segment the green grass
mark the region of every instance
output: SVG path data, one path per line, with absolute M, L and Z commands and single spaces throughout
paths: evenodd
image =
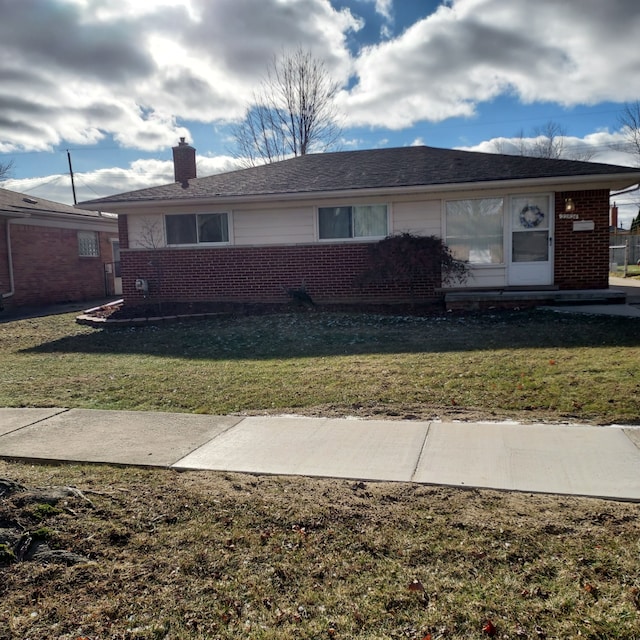
M 640 277 L 640 266 L 633 264 L 635 265 L 627 265 L 627 277 L 636 279 Z M 610 274 L 616 277 L 624 277 L 624 267 L 618 266 L 618 270 Z
M 356 415 L 369 417 L 470 418 L 516 417 L 525 420 L 640 423 L 640 336 L 635 319 L 538 312 L 493 313 L 479 316 L 411 317 L 309 313 L 240 317 L 132 328 L 99 330 L 75 324 L 73 314 L 0 323 L 0 406 L 67 407 L 167 411 L 216 414 L 293 412 L 310 415 Z

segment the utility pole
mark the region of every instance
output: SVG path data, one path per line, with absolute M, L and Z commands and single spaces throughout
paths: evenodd
M 73 170 L 72 167 L 70 151 L 67 148 L 67 153 L 69 169 L 70 176 L 73 195 L 73 200 L 75 206 L 77 203 L 75 187 Z

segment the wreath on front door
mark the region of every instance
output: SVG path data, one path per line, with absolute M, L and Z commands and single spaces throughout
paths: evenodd
M 520 224 L 525 228 L 535 228 L 544 220 L 545 214 L 537 205 L 527 205 L 520 211 L 519 218 Z

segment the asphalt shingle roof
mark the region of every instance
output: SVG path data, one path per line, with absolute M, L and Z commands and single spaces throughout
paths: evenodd
M 322 192 L 348 190 L 439 185 L 554 177 L 602 176 L 637 172 L 640 183 L 640 169 L 603 164 L 566 160 L 555 160 L 444 149 L 423 146 L 304 155 L 275 163 L 190 180 L 187 186 L 175 183 L 115 195 L 82 203 L 94 206 L 99 204 L 222 197 L 235 197 Z
M 0 188 L 0 214 L 14 215 L 45 214 L 53 214 L 81 216 L 93 218 L 104 218 L 105 216 L 96 211 L 80 209 L 69 205 L 55 202 L 34 196 L 18 192 Z

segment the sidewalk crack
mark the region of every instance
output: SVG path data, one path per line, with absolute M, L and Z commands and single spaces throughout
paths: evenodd
M 29 428 L 43 422 L 45 422 L 50 419 L 57 416 L 70 411 L 70 408 L 61 408 L 57 412 L 34 421 L 16 428 L 12 430 L 2 434 L 0 434 L 0 438 L 20 431 L 24 429 Z M 18 410 L 21 408 L 17 408 Z
M 427 425 L 427 427 L 422 444 L 419 455 L 414 466 L 411 476 L 410 481 L 413 482 L 418 470 L 425 455 L 426 446 L 428 437 L 433 423 L 430 421 Z

